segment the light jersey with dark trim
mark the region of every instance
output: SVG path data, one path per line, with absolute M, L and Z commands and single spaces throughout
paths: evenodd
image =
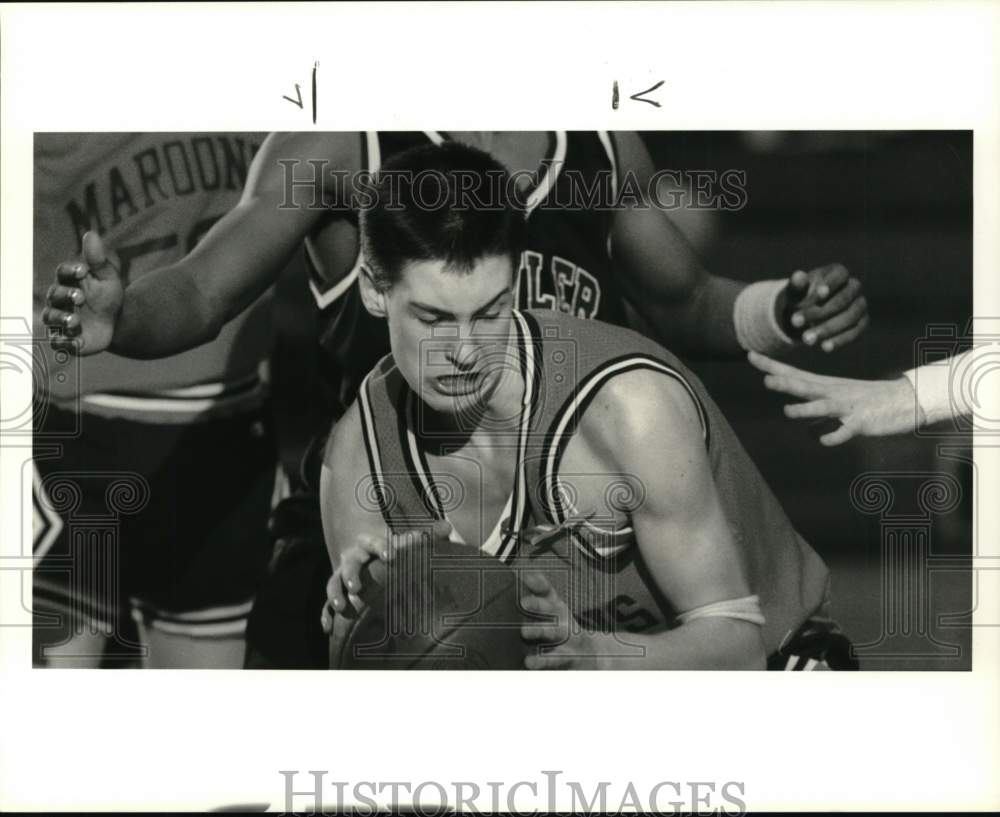
M 675 626 L 677 613 L 652 583 L 630 526 L 606 527 L 591 517 L 582 523 L 567 499 L 573 490 L 559 478 L 561 456 L 595 393 L 613 377 L 632 370 L 657 371 L 681 384 L 691 396 L 700 416 L 712 473 L 753 593 L 759 595 L 765 619 L 764 640 L 768 653 L 774 652 L 785 637 L 823 606 L 829 573 L 821 559 L 795 530 L 726 420 L 699 380 L 668 351 L 631 330 L 543 311 L 515 312 L 514 326 L 526 389 L 516 439 L 517 469 L 509 500 L 499 522 L 483 542 L 482 549 L 508 562 L 568 565 L 570 606 L 579 622 L 604 630 L 642 631 Z M 372 484 L 386 523 L 397 532 L 447 516 L 448 499 L 461 494 L 452 486 L 436 483 L 428 469 L 421 437 L 415 432 L 420 405 L 389 355 L 365 379 L 358 398 Z M 515 534 L 533 524 L 557 525 L 574 523 L 540 549 L 521 544 Z M 601 475 L 610 520 L 628 488 L 623 479 Z M 671 468 L 669 452 L 664 452 L 664 468 Z
M 65 361 L 50 349 L 41 315 L 58 263 L 79 257 L 82 235 L 89 230 L 98 232 L 117 259 L 125 284 L 184 258 L 217 220 L 238 203 L 250 164 L 266 133 L 37 133 L 34 138 L 34 312 L 35 354 L 44 355 L 42 388 L 57 402 L 75 409 L 79 398 L 85 411 L 149 422 L 184 422 L 216 411 L 230 413 L 249 409 L 261 403 L 262 393 L 256 370 L 271 348 L 269 297 L 265 296 L 228 323 L 215 339 L 183 353 L 156 360 L 134 360 L 107 352 Z
M 549 146 L 537 186 L 528 193 L 525 248 L 514 286 L 519 308 L 548 309 L 624 325 L 623 294 L 610 259 L 611 210 L 584 206 L 589 201 L 608 200 L 617 188 L 618 170 L 612 140 L 606 132 L 550 132 Z M 348 273 L 332 283 L 324 280 L 307 244 L 306 259 L 310 274 L 310 287 L 319 308 L 320 341 L 324 351 L 325 369 L 340 414 L 353 400 L 362 379 L 390 349 L 384 322 L 371 316 L 362 305 L 356 279 L 363 263 L 359 253 Z M 363 135 L 363 167 L 375 173 L 389 157 L 414 146 L 445 141 L 446 135 L 432 132 L 369 132 Z M 345 215 L 332 214 L 320 229 L 339 218 L 350 219 L 356 226 L 356 213 Z

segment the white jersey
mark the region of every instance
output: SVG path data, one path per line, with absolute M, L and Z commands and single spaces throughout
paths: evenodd
M 36 338 L 48 338 L 40 315 L 58 263 L 79 257 L 83 233 L 96 230 L 118 258 L 126 283 L 183 258 L 219 218 L 238 203 L 251 161 L 265 135 L 261 133 L 149 134 L 127 133 L 60 134 L 35 134 L 34 153 L 34 330 Z M 142 419 L 152 415 L 179 420 L 239 394 L 243 400 L 257 388 L 257 367 L 270 349 L 269 297 L 265 296 L 226 326 L 215 340 L 181 354 L 157 360 L 131 360 L 107 352 L 73 361 L 73 377 L 57 376 L 68 367 L 57 359 L 47 343 L 35 344 L 46 356 L 40 390 L 60 405 L 81 399 L 84 409 Z

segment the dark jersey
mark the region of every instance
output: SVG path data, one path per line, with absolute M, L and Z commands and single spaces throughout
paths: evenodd
M 483 540 L 483 549 L 503 560 L 531 564 L 559 577 L 554 582 L 581 624 L 614 631 L 644 631 L 677 625 L 677 613 L 649 578 L 630 524 L 617 522 L 613 509 L 643 501 L 641 497 L 623 497 L 621 493 L 635 490 L 628 482 L 606 474 L 599 475 L 608 507 L 582 523 L 573 502 L 572 474 L 560 479 L 561 456 L 596 392 L 615 375 L 638 369 L 653 370 L 682 384 L 698 411 L 712 473 L 753 593 L 758 594 L 765 618 L 764 641 L 769 654 L 823 605 L 828 577 L 826 565 L 793 527 L 761 475 L 699 380 L 665 349 L 631 330 L 544 311 L 515 312 L 514 324 L 526 392 L 521 423 L 511 444 L 517 446 L 515 477 L 507 506 L 493 532 Z M 447 517 L 449 501 L 462 496 L 461 486 L 449 485 L 428 469 L 417 413 L 420 405 L 389 356 L 366 378 L 358 399 L 371 476 L 371 490 L 389 527 L 400 531 Z M 527 545 L 518 534 L 537 522 L 564 528 L 538 545 Z M 663 468 L 672 467 L 667 454 Z
M 617 185 L 617 164 L 609 135 L 603 132 L 550 132 L 549 149 L 538 175 L 537 185 L 526 193 L 526 243 L 515 282 L 516 301 L 521 309 L 547 309 L 624 325 L 623 292 L 614 274 L 609 252 L 612 212 L 592 205 L 613 198 Z M 363 261 L 359 254 L 348 274 L 334 283 L 325 282 L 307 253 L 311 289 L 320 310 L 320 339 L 324 355 L 324 367 L 338 416 L 354 398 L 361 380 L 390 349 L 384 322 L 367 314 L 355 282 Z M 404 150 L 428 142 L 440 143 L 448 137 L 432 132 L 368 132 L 364 138 L 363 162 L 367 171 L 376 172 L 385 159 Z M 356 225 L 356 214 L 331 215 L 329 219 L 346 218 Z

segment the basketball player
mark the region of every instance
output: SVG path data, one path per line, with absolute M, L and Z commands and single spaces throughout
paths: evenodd
M 879 437 L 910 433 L 927 425 L 974 415 L 973 396 L 961 388 L 961 373 L 971 372 L 994 351 L 991 346 L 979 346 L 943 361 L 924 365 L 907 371 L 895 379 L 870 381 L 819 375 L 778 362 L 756 352 L 749 352 L 749 362 L 765 374 L 764 383 L 767 388 L 799 398 L 802 402 L 785 405 L 785 416 L 796 419 L 831 419 L 841 422 L 838 428 L 821 436 L 819 441 L 826 446 L 836 446 L 856 437 Z
M 496 154 L 520 179 L 530 175 L 535 183 L 525 192 L 531 249 L 519 265 L 516 288 L 522 308 L 550 308 L 587 317 L 623 322 L 625 298 L 650 328 L 676 346 L 704 352 L 737 354 L 746 348 L 774 352 L 793 345 L 793 336 L 829 352 L 855 339 L 867 324 L 867 306 L 859 282 L 836 264 L 749 286 L 708 274 L 661 209 L 631 206 L 648 191 L 655 171 L 640 138 L 635 133 L 463 133 L 450 136 L 430 132 L 377 134 L 271 134 L 251 169 L 249 184 L 239 204 L 191 257 L 123 289 L 112 275 L 86 281 L 87 265 L 71 261 L 60 268 L 50 300 L 51 325 L 64 330 L 67 313 L 81 317 L 65 332 L 77 342 L 54 341 L 73 353 L 92 354 L 107 348 L 145 359 L 184 351 L 209 339 L 275 280 L 289 254 L 305 239 L 314 295 L 321 310 L 338 303 L 325 332 L 340 340 L 366 334 L 371 326 L 353 326 L 359 315 L 340 299 L 351 300 L 360 267 L 355 210 L 351 207 L 358 171 L 376 172 L 383 158 L 409 147 L 453 138 Z M 548 200 L 580 202 L 601 183 L 611 183 L 613 209 L 538 206 Z M 351 357 L 337 362 L 365 374 L 355 358 L 366 350 L 351 343 L 325 343 L 331 353 Z M 104 294 L 110 302 L 97 309 L 87 309 L 87 291 Z M 172 308 L 183 303 L 188 307 L 179 315 Z M 562 224 L 571 211 L 581 217 Z
M 100 134 L 36 134 L 34 156 L 34 297 L 37 364 L 42 372 L 34 432 L 35 505 L 39 521 L 34 552 L 35 661 L 53 666 L 131 665 L 136 661 L 136 619 L 147 666 L 236 667 L 242 665 L 244 633 L 254 590 L 269 555 L 266 525 L 274 484 L 276 452 L 257 368 L 270 349 L 269 302 L 263 297 L 199 349 L 156 360 L 139 361 L 109 353 L 80 359 L 78 380 L 48 346 L 46 298 L 56 264 L 81 250 L 82 235 L 101 233 L 116 249 L 114 278 L 126 285 L 191 252 L 203 235 L 239 200 L 246 173 L 264 134 Z M 111 261 L 94 269 L 99 277 L 112 269 Z M 70 329 L 81 319 L 76 315 L 65 318 Z M 116 528 L 110 540 L 101 538 L 110 528 Z
M 476 546 L 505 562 L 519 559 L 520 533 L 535 523 L 567 528 L 559 546 L 583 550 L 591 576 L 613 575 L 613 583 L 563 601 L 543 575 L 529 573 L 527 610 L 569 612 L 588 630 L 568 641 L 559 636 L 566 623 L 525 625 L 524 636 L 561 644 L 528 659 L 529 669 L 554 667 L 715 669 L 824 668 L 847 658 L 844 641 L 825 613 L 828 569 L 790 523 L 701 383 L 670 352 L 632 331 L 551 311 L 515 310 L 514 271 L 522 250 L 524 221 L 516 207 L 427 209 L 404 174 L 393 192 L 388 171 L 438 175 L 453 194 L 470 174 L 481 180 L 477 193 L 487 201 L 488 177 L 504 171 L 488 154 L 459 145 L 417 147 L 392 159 L 379 179 L 377 202 L 363 212 L 361 224 L 366 265 L 358 282 L 365 309 L 387 325 L 392 352 L 366 377 L 353 404 L 329 436 L 321 479 L 321 510 L 332 563 L 355 566 L 372 557 L 371 542 L 385 541 L 386 526 L 394 535 L 447 521 L 454 541 Z M 332 579 L 332 603 L 342 612 L 360 577 L 339 570 Z M 618 656 L 616 633 L 624 631 L 639 652 Z
M 389 349 L 384 327 L 364 310 L 356 285 L 362 265 L 350 183 L 358 170 L 377 171 L 384 159 L 410 146 L 454 140 L 491 150 L 511 171 L 538 178 L 524 189 L 527 237 L 514 288 L 521 308 L 547 308 L 623 324 L 631 310 L 647 331 L 677 347 L 712 353 L 738 353 L 748 347 L 777 354 L 797 341 L 831 350 L 854 339 L 868 323 L 860 283 L 838 264 L 794 274 L 789 278 L 747 285 L 707 274 L 684 239 L 661 210 L 626 206 L 618 210 L 543 206 L 549 198 L 573 202 L 607 181 L 616 194 L 624 194 L 628 178 L 641 193 L 653 178 L 653 166 L 638 136 L 632 133 L 468 133 L 447 135 L 430 133 L 272 134 L 254 164 L 243 199 L 190 257 L 121 291 L 112 273 L 100 279 L 88 274 L 88 263 L 63 265 L 50 316 L 55 325 L 73 310 L 82 322 L 70 328 L 84 354 L 108 347 L 141 357 L 173 353 L 208 339 L 272 281 L 286 258 L 304 237 L 313 293 L 320 311 L 321 336 L 335 417 L 354 399 L 359 381 Z M 317 588 L 320 600 L 327 575 L 315 580 L 315 569 L 325 570 L 315 490 L 325 428 L 305 461 L 298 492 L 279 507 L 272 524 L 281 551 L 276 560 L 288 581 L 269 580 L 259 593 L 250 628 L 251 641 L 270 657 L 267 665 L 301 666 L 307 650 L 317 666 L 326 661 L 326 644 L 315 623 L 315 605 L 308 613 L 310 637 L 298 638 L 284 625 L 256 625 L 265 615 L 277 622 L 305 616 L 303 585 Z M 92 293 L 107 305 L 92 310 Z

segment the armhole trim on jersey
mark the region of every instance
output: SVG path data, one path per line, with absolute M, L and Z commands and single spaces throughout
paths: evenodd
M 527 317 L 515 308 L 513 312 L 514 324 L 518 336 L 517 345 L 518 361 L 524 384 L 524 389 L 518 437 L 517 467 L 511 504 L 511 515 L 507 534 L 502 538 L 497 551 L 498 558 L 506 563 L 516 552 L 519 539 L 517 534 L 524 525 L 529 505 L 528 498 L 529 490 L 526 458 L 528 438 L 537 404 L 539 365 L 539 348 Z
M 567 131 L 553 131 L 555 143 L 551 156 L 547 157 L 544 176 L 536 187 L 530 193 L 525 203 L 524 215 L 526 219 L 540 202 L 544 200 L 554 185 L 565 161 L 567 145 Z M 441 145 L 448 140 L 441 132 L 437 131 L 426 130 L 422 132 L 436 145 Z
M 390 509 L 386 499 L 384 477 L 375 425 L 368 391 L 369 387 L 371 374 L 364 379 L 359 389 L 358 396 L 359 413 L 362 429 L 362 435 L 364 442 L 375 495 L 381 512 L 386 523 L 390 524 Z
M 525 344 L 531 351 L 531 371 L 533 378 L 533 394 L 537 397 L 541 392 L 541 380 L 544 374 L 543 359 L 542 329 L 535 316 L 528 312 L 515 309 L 514 314 L 522 320 L 525 333 Z M 532 408 L 533 413 L 537 412 L 539 406 L 537 398 Z
M 381 169 L 381 152 L 378 131 L 365 131 L 365 149 L 364 166 L 367 171 L 373 175 Z
M 446 515 L 439 490 L 436 484 L 425 456 L 417 441 L 415 432 L 414 399 L 413 392 L 407 387 L 404 399 L 403 411 L 398 413 L 398 429 L 405 463 L 417 493 L 422 498 L 425 508 L 435 519 L 444 519 Z
M 357 280 L 364 263 L 360 240 L 360 224 L 358 252 L 354 263 L 350 271 L 336 284 L 325 292 L 321 292 L 315 282 L 313 273 L 308 276 L 309 286 L 319 309 L 324 310 L 344 295 Z M 365 131 L 362 146 L 362 168 L 373 175 L 381 168 L 381 156 L 380 145 L 377 131 Z M 306 250 L 313 272 L 318 266 L 307 244 Z
M 597 131 L 598 138 L 605 150 L 610 164 L 611 174 L 611 188 L 610 193 L 613 201 L 617 200 L 619 181 L 618 162 L 616 149 L 613 141 L 608 131 Z M 609 259 L 613 259 L 612 248 L 612 232 L 609 226 L 606 242 L 606 249 Z M 609 223 L 613 224 L 613 220 Z
M 618 162 L 615 148 L 608 131 L 597 131 L 597 136 L 605 150 L 610 164 L 612 185 L 611 194 L 617 198 L 618 186 Z
M 309 279 L 309 287 L 320 310 L 325 309 L 340 298 L 358 279 L 360 269 L 363 264 L 359 258 L 350 272 L 335 285 L 325 292 L 320 292 L 311 275 Z
M 524 215 L 526 219 L 532 212 L 548 195 L 555 184 L 565 162 L 567 146 L 567 135 L 565 131 L 554 131 L 555 146 L 551 157 L 546 165 L 545 175 L 528 197 L 525 203 Z
M 704 442 L 707 450 L 710 441 L 707 413 L 699 398 L 683 375 L 674 368 L 652 356 L 631 354 L 607 361 L 584 378 L 567 398 L 555 416 L 546 437 L 542 453 L 543 470 L 540 497 L 543 511 L 555 522 L 560 524 L 567 520 L 566 509 L 556 488 L 558 468 L 566 446 L 590 403 L 603 385 L 615 377 L 626 372 L 644 369 L 659 372 L 675 379 L 686 389 L 698 412 Z

